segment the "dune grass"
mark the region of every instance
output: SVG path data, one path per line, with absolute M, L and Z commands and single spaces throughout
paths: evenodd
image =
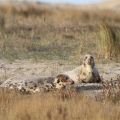
M 99 34 L 100 40 L 98 40 L 98 42 L 100 54 L 104 56 L 104 58 L 108 59 L 112 59 L 117 58 L 119 59 L 120 55 L 120 34 L 119 36 L 120 32 L 120 30 L 119 32 L 116 28 L 115 30 L 113 26 L 113 29 L 109 24 L 105 23 L 103 23 L 99 25 L 100 29 L 99 27 Z
M 85 95 L 75 93 L 73 92 L 58 92 L 46 93 L 42 93 L 34 95 L 23 95 L 14 91 L 2 90 L 0 90 L 0 119 L 7 120 L 54 120 L 68 120 L 66 119 L 73 120 L 97 120 L 118 120 L 120 117 L 120 108 L 119 110 L 120 105 L 118 101 L 116 103 L 112 102 L 107 99 L 103 101 L 98 101 L 94 99 L 87 97 L 83 96 Z
M 120 76 L 118 76 L 118 77 L 114 82 L 113 80 L 109 81 L 103 82 L 103 89 L 101 92 L 101 94 L 94 97 L 91 96 L 91 97 L 86 94 L 82 93 L 77 93 L 74 89 L 64 90 L 59 91 L 55 90 L 44 92 L 34 94 L 22 93 L 16 90 L 13 90 L 0 88 L 0 119 L 3 120 L 54 120 L 74 120 L 119 120 L 120 116 L 120 81 Z
M 112 23 L 111 29 L 114 29 L 118 31 L 116 40 L 114 41 L 118 41 L 117 39 L 120 38 L 119 33 L 120 29 L 119 24 L 120 20 L 119 13 L 111 10 L 102 10 L 96 9 L 98 10 L 90 9 L 92 10 L 86 9 L 76 9 L 73 7 L 58 7 L 46 5 L 38 5 L 34 4 L 30 5 L 21 5 L 17 6 L 11 5 L 0 6 L 0 57 L 11 60 L 20 59 L 27 59 L 31 58 L 37 60 L 41 59 L 46 60 L 62 60 L 71 61 L 74 63 L 79 60 L 81 56 L 87 53 L 92 53 L 97 59 L 100 53 L 97 50 L 100 44 L 102 47 L 102 41 L 104 41 L 104 35 L 107 34 L 109 38 L 113 39 L 113 31 L 108 34 L 106 29 L 103 30 L 101 26 L 99 33 L 103 35 L 96 35 L 99 29 L 98 25 L 101 21 L 105 21 L 110 24 Z M 112 47 L 113 51 L 119 48 L 119 44 L 115 45 L 116 49 Z M 99 45 L 97 40 L 101 41 Z M 119 54 L 119 52 L 114 52 L 115 54 Z M 104 57 L 101 56 L 99 59 Z M 112 38 L 110 37 L 112 33 Z M 108 51 L 111 53 L 111 50 Z

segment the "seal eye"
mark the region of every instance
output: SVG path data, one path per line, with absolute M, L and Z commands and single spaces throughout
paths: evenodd
M 92 59 L 93 59 L 92 55 L 91 58 Z
M 58 79 L 57 82 L 58 83 L 61 81 Z
M 65 79 L 68 80 L 69 78 L 70 77 L 66 76 Z

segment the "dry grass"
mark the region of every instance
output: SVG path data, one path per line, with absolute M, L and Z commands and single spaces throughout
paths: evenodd
M 47 59 L 54 60 L 52 59 L 72 61 L 74 63 L 79 60 L 80 56 L 87 53 L 91 53 L 96 57 L 100 56 L 99 55 L 98 51 L 93 51 L 98 48 L 98 44 L 97 44 L 96 40 L 100 40 L 100 37 L 96 36 L 97 31 L 98 33 L 98 26 L 97 24 L 102 21 L 105 21 L 111 24 L 112 22 L 112 29 L 114 28 L 120 30 L 119 24 L 120 20 L 119 13 L 111 10 L 91 10 L 76 9 L 72 7 L 65 7 L 42 5 L 38 5 L 32 4 L 34 5 L 26 5 L 14 6 L 10 5 L 6 6 L 0 6 L 0 57 L 2 58 L 6 58 L 10 60 L 32 58 L 36 60 L 39 59 Z M 119 38 L 119 33 L 118 36 Z
M 103 94 L 101 96 L 97 96 L 96 99 L 92 98 L 93 97 L 88 97 L 81 93 L 77 93 L 73 90 L 63 91 L 56 91 L 46 92 L 35 94 L 24 94 L 20 93 L 17 91 L 12 91 L 4 89 L 0 89 L 0 119 L 5 120 L 56 120 L 74 120 L 114 120 L 119 120 L 120 118 L 120 108 L 119 110 L 120 104 L 120 95 L 119 97 L 120 91 L 120 84 L 119 82 L 120 78 L 118 75 L 117 83 L 118 81 L 117 87 L 114 81 L 109 82 L 105 83 L 104 84 Z
M 100 54 L 104 56 L 104 58 L 109 59 L 119 58 L 120 56 L 120 37 L 119 35 L 120 31 L 119 31 L 116 29 L 115 29 L 108 24 L 107 23 L 103 23 L 98 26 L 100 26 L 99 30 L 100 28 L 99 32 L 100 40 L 98 40 L 98 42 Z
M 97 120 L 118 120 L 120 117 L 120 111 L 119 106 L 120 108 L 120 103 L 115 104 L 114 102 L 111 102 L 107 100 L 103 102 L 101 101 L 97 101 L 93 99 L 89 98 L 79 94 L 73 93 L 54 92 L 55 93 L 45 93 L 34 95 L 22 95 L 13 91 L 13 92 L 8 91 L 4 90 L 0 90 L 0 119 L 5 120 L 51 120 L 68 120 L 66 119 L 73 120 Z

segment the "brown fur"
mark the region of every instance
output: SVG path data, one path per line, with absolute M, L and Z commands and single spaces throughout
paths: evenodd
M 74 81 L 69 78 L 69 76 L 63 74 L 59 74 L 55 79 L 54 83 L 56 87 L 56 88 L 61 89 L 61 88 L 65 88 L 66 85 L 70 85 L 74 84 Z

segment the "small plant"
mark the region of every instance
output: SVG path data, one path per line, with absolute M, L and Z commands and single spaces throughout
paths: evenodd
M 103 82 L 103 97 L 106 101 L 106 99 L 113 102 L 113 103 L 117 103 L 120 102 L 120 77 L 118 74 L 117 80 L 110 79 L 112 80 L 110 81 Z

